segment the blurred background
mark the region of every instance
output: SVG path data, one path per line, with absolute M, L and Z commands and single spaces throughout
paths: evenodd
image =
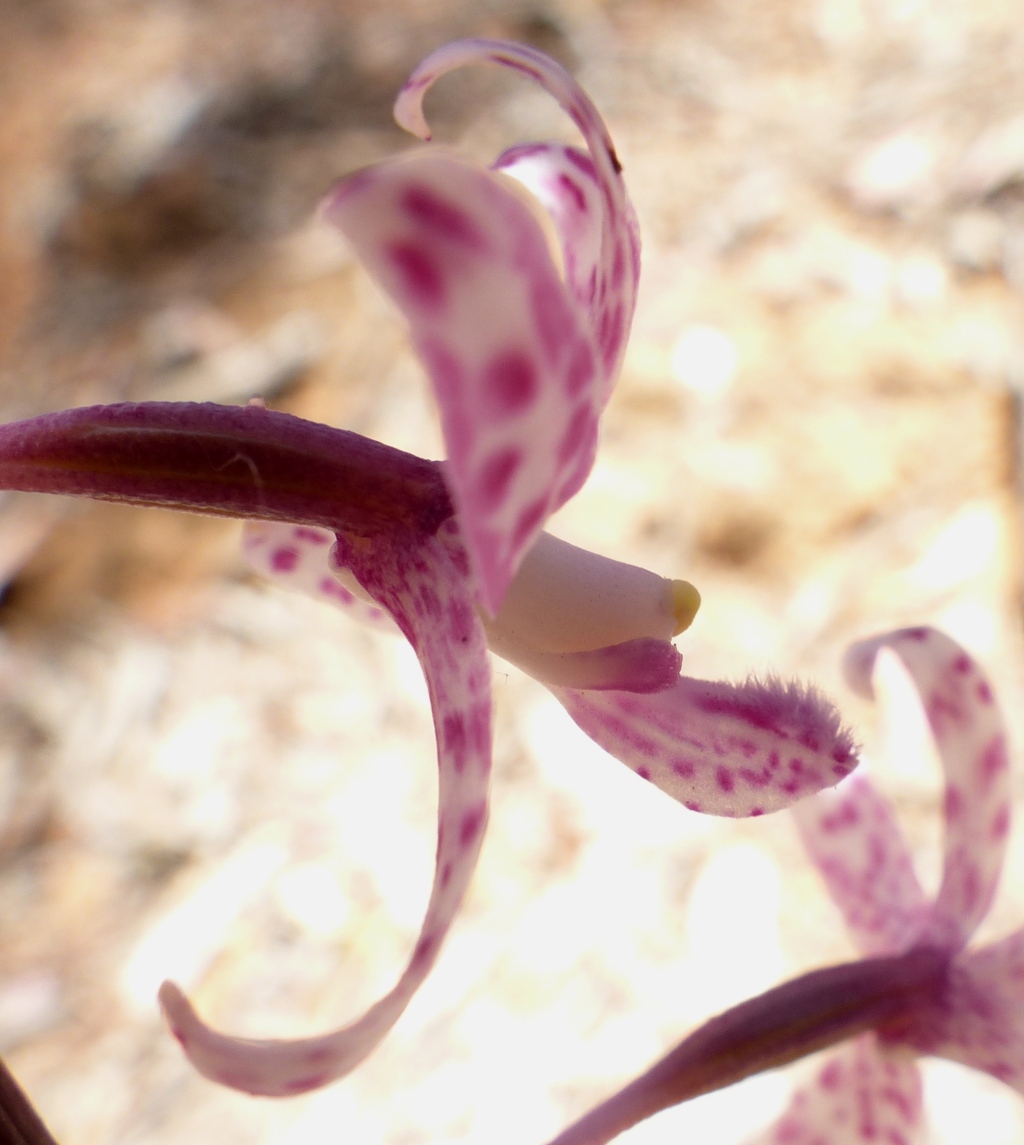
M 765 669 L 818 681 L 836 697 L 901 814 L 929 885 L 938 879 L 938 776 L 905 693 L 882 744 L 874 713 L 843 690 L 837 662 L 849 639 L 913 621 L 940 624 L 986 664 L 1021 745 L 1020 411 L 1024 364 L 1024 28 L 1013 0 L 0 0 L 0 418 L 118 399 L 249 400 L 341 425 L 430 457 L 442 454 L 432 404 L 401 324 L 336 237 L 312 216 L 336 178 L 410 144 L 389 117 L 395 91 L 423 53 L 457 35 L 509 36 L 544 48 L 574 70 L 607 116 L 642 223 L 646 260 L 637 320 L 592 480 L 550 527 L 569 540 L 698 584 L 705 607 L 680 644 L 690 674 L 734 678 Z M 384 1046 L 353 1077 L 319 1094 L 272 1104 L 222 1090 L 195 1076 L 157 1018 L 155 988 L 173 975 L 215 1025 L 254 1037 L 309 1033 L 347 1022 L 390 986 L 409 953 L 428 893 L 435 815 L 434 746 L 422 679 L 408 647 L 261 583 L 240 564 L 237 525 L 163 513 L 7 495 L 0 509 L 0 1049 L 64 1145 L 540 1143 L 711 1014 L 802 970 L 853 955 L 785 814 L 750 823 L 710 820 L 673 805 L 586 741 L 542 687 L 497 663 L 495 805 L 480 870 L 438 967 Z M 553 101 L 514 78 L 479 69 L 445 79 L 427 101 L 438 137 L 485 161 L 516 140 L 575 137 Z M 664 1114 L 622 1139 L 633 1145 L 738 1145 L 782 1110 L 795 1068 Z M 934 1143 L 1024 1141 L 1024 1099 L 950 1064 L 926 1067 Z M 1015 835 L 1001 895 L 983 931 L 993 938 L 1024 924 L 1024 836 Z

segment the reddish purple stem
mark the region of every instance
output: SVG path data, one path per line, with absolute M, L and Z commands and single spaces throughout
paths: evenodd
M 365 538 L 399 530 L 432 534 L 453 511 L 440 466 L 353 433 L 262 408 L 189 403 L 122 404 L 74 409 L 0 426 L 0 488 L 85 496 L 140 505 L 178 508 L 206 514 L 311 524 Z
M 764 1070 L 779 1067 L 864 1031 L 886 1025 L 938 996 L 945 982 L 950 957 L 943 951 L 923 947 L 898 956 L 867 959 L 814 971 L 764 993 L 710 1020 L 624 1089 L 558 1136 L 550 1145 L 604 1145 L 636 1123 L 668 1107 L 727 1086 Z
M 49 1132 L 4 1062 L 0 1059 L 0 1145 L 58 1145 Z

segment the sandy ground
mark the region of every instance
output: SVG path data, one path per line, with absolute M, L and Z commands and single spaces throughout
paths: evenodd
M 392 95 L 420 54 L 457 34 L 511 35 L 552 51 L 580 76 L 608 117 L 644 228 L 645 270 L 636 325 L 593 478 L 551 527 L 567 539 L 699 584 L 706 604 L 681 646 L 691 674 L 733 678 L 765 669 L 816 680 L 834 694 L 865 743 L 875 776 L 897 802 L 925 874 L 937 878 L 938 777 L 904 704 L 893 718 L 895 747 L 882 751 L 872 711 L 843 691 L 837 662 L 849 639 L 913 621 L 942 625 L 987 665 L 1021 744 L 1020 389 L 1024 379 L 1024 27 L 1014 0 L 660 0 L 457 3 L 4 0 L 0 81 L 0 403 L 3 417 L 123 397 L 267 401 L 434 457 L 441 454 L 434 410 L 400 324 L 338 239 L 310 219 L 334 178 L 408 144 L 389 119 Z M 194 1076 L 157 1019 L 155 987 L 171 974 L 220 1026 L 257 1037 L 314 1031 L 347 1021 L 389 986 L 408 954 L 428 891 L 435 797 L 432 732 L 419 671 L 407 647 L 255 581 L 237 557 L 237 527 L 171 515 L 10 496 L 0 507 L 0 710 L 0 1048 L 65 1145 L 539 1143 L 708 1015 L 797 972 L 852 953 L 785 814 L 746 824 L 713 820 L 677 808 L 584 740 L 540 686 L 497 663 L 495 808 L 481 866 L 439 966 L 383 1048 L 353 1077 L 321 1093 L 274 1104 L 223 1091 Z M 428 105 L 440 137 L 485 160 L 514 140 L 573 137 L 555 104 L 511 79 L 478 71 L 446 80 Z M 781 1109 L 795 1070 L 766 1076 L 650 1121 L 623 1142 L 738 1144 Z M 1024 1102 L 999 1084 L 937 1063 L 926 1076 L 935 1143 L 1024 1141 Z M 1024 919 L 1024 836 L 1017 835 L 986 935 L 1006 934 Z

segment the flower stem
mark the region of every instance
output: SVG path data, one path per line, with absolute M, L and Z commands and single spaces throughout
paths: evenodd
M 0 1058 L 0 1145 L 57 1145 L 56 1141 L 49 1132 L 23 1091 L 4 1062 Z
M 811 972 L 747 1001 L 708 1021 L 637 1079 L 559 1135 L 549 1145 L 604 1145 L 633 1125 L 666 1108 L 732 1084 L 757 1073 L 789 1063 L 866 1030 L 882 1026 L 934 997 L 942 989 L 949 960 L 947 952 L 920 948 L 897 956 L 861 960 Z

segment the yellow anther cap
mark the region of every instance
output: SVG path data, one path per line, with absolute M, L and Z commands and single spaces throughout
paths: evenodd
M 672 603 L 672 612 L 676 622 L 676 626 L 673 632 L 673 636 L 677 636 L 690 627 L 699 609 L 701 602 L 700 592 L 691 583 L 681 580 L 674 580 L 670 582 Z

